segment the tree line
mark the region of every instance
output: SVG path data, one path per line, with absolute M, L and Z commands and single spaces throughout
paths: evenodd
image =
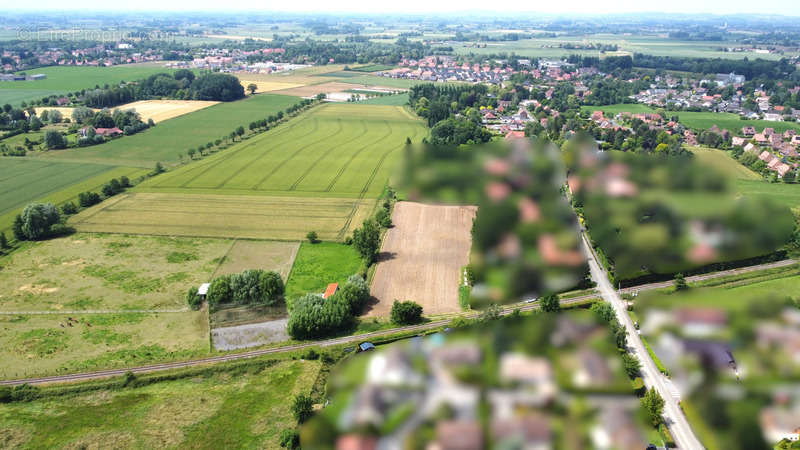
M 236 76 L 220 73 L 206 73 L 196 77 L 193 71 L 186 69 L 180 69 L 171 74 L 167 73 L 158 73 L 138 82 L 87 91 L 83 95 L 83 103 L 87 106 L 95 108 L 105 108 L 140 100 L 156 98 L 169 98 L 187 100 L 233 101 L 244 97 L 244 89 Z

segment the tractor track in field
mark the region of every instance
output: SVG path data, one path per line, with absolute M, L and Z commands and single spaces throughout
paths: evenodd
M 282 167 L 293 159 L 304 150 L 325 140 L 329 139 L 341 133 L 343 129 L 341 119 L 337 119 L 338 129 L 335 133 L 331 134 L 307 144 L 299 148 L 286 158 L 274 166 L 271 171 L 256 183 L 251 189 L 254 190 L 261 190 L 260 186 L 266 182 L 270 177 L 279 171 Z
M 327 187 L 324 192 L 330 192 L 343 174 L 349 166 L 361 152 L 372 145 L 386 138 L 392 134 L 393 130 L 390 123 L 384 120 L 384 122 L 388 129 L 387 133 L 382 136 L 376 140 L 365 145 L 360 148 L 354 153 L 351 156 L 346 162 L 339 170 Z
M 229 176 L 214 188 L 219 189 L 221 188 L 230 181 L 249 168 L 253 164 L 265 156 L 278 148 L 278 146 L 291 139 L 285 139 L 278 142 L 270 142 L 270 148 L 258 154 L 246 164 Z M 314 133 L 318 130 L 319 123 L 317 119 L 314 119 L 314 124 L 312 130 L 308 133 Z M 253 145 L 259 144 L 260 142 L 254 142 Z M 281 133 L 282 137 L 286 133 Z
M 218 161 L 207 161 L 206 164 L 201 164 L 186 171 L 187 173 L 192 174 L 195 169 L 200 169 L 200 172 L 187 181 L 177 187 L 185 188 L 199 177 L 200 177 L 220 164 L 228 160 L 231 155 L 235 155 L 244 150 L 259 143 L 261 138 L 266 138 L 264 135 L 260 135 L 250 139 L 256 139 L 256 141 L 250 142 L 238 148 L 233 149 L 227 153 L 223 153 L 229 149 L 223 150 L 220 154 L 225 154 L 225 158 L 220 157 Z M 277 131 L 269 136 L 273 137 L 276 135 L 282 135 L 300 125 L 305 123 L 309 116 L 303 116 L 301 119 L 296 121 Z M 157 184 L 152 187 L 159 188 L 159 187 L 166 188 L 161 184 Z M 165 181 L 170 180 L 167 177 Z M 167 188 L 172 186 L 166 186 Z
M 333 151 L 353 142 L 356 141 L 368 133 L 368 129 L 366 125 L 362 120 L 361 124 L 363 128 L 363 132 L 359 135 L 353 138 L 338 145 L 333 146 L 326 151 L 321 154 L 305 171 L 290 187 L 288 190 L 293 192 L 297 187 L 316 166 L 323 159 L 327 156 Z
M 338 239 L 343 239 L 346 232 L 350 227 L 354 216 L 361 202 L 365 197 L 368 190 L 384 161 L 391 153 L 405 146 L 405 144 L 391 149 L 386 152 L 380 157 L 372 171 L 367 181 L 363 187 L 357 199 L 353 204 L 351 211 L 344 225 L 337 235 Z M 415 132 L 413 136 L 416 138 L 418 132 Z

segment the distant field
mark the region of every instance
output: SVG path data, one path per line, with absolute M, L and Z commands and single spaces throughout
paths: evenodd
M 661 56 L 742 59 L 746 57 L 752 60 L 758 58 L 773 60 L 792 56 L 791 52 L 784 55 L 774 53 L 768 54 L 758 54 L 754 52 L 725 52 L 717 50 L 722 47 L 736 47 L 741 44 L 722 41 L 682 41 L 654 35 L 624 35 L 603 33 L 590 35 L 562 36 L 547 38 L 522 39 L 515 41 L 491 42 L 480 48 L 469 47 L 470 43 L 459 43 L 453 46 L 456 54 L 496 54 L 504 52 L 530 57 L 562 57 L 573 55 L 598 56 L 598 51 L 593 49 L 570 49 L 560 48 L 559 44 L 584 44 L 588 42 L 609 45 L 617 45 L 619 50 L 618 54 L 627 54 L 640 53 Z
M 290 299 L 309 293 L 322 293 L 328 284 L 336 282 L 341 283 L 345 282 L 347 278 L 357 272 L 361 264 L 360 258 L 354 247 L 336 243 L 322 242 L 314 244 L 303 242 L 298 252 L 287 284 L 286 297 Z
M 75 164 L 15 158 L 0 158 L 0 200 L 0 231 L 8 231 L 11 227 L 14 218 L 29 202 L 48 202 L 58 205 L 72 201 L 76 201 L 79 193 L 89 191 L 100 192 L 102 186 L 113 178 L 125 176 L 132 180 L 147 173 L 144 169 L 125 167 L 116 167 L 87 164 Z
M 737 114 L 729 113 L 674 111 L 667 111 L 667 115 L 677 115 L 681 123 L 690 128 L 701 129 L 708 129 L 715 125 L 722 129 L 726 129 L 735 134 L 741 134 L 741 128 L 745 126 L 753 126 L 759 131 L 766 127 L 771 127 L 781 133 L 789 129 L 800 130 L 800 123 L 792 122 L 780 122 L 760 120 L 741 120 Z M 636 104 L 620 104 L 600 106 L 585 105 L 580 108 L 585 111 L 601 110 L 608 116 L 612 116 L 621 112 L 640 113 L 648 113 L 656 111 L 647 105 L 635 103 Z
M 426 133 L 424 126 L 403 109 L 395 107 L 354 104 L 327 104 L 306 113 L 285 125 L 261 134 L 210 157 L 153 179 L 143 184 L 139 190 L 151 192 L 218 193 L 321 196 L 330 197 L 376 197 L 382 192 L 389 175 L 399 163 L 406 136 L 416 141 Z
M 260 370 L 251 370 L 191 377 L 151 384 L 145 387 L 95 391 L 68 397 L 59 397 L 4 405 L 0 413 L 0 435 L 6 448 L 181 448 L 204 449 L 239 448 L 278 449 L 280 432 L 294 427 L 296 423 L 290 408 L 295 395 L 310 392 L 322 366 L 319 361 L 285 360 Z
M 156 124 L 185 114 L 191 113 L 217 104 L 220 102 L 212 101 L 184 100 L 144 100 L 121 105 L 115 108 L 123 110 L 134 109 L 140 116 L 143 121 L 147 121 L 151 118 Z
M 72 160 L 86 162 L 126 165 L 151 169 L 157 161 L 169 163 L 178 161 L 181 153 L 185 155 L 187 150 L 225 136 L 239 126 L 246 126 L 254 120 L 265 118 L 298 102 L 297 97 L 266 94 L 253 96 L 239 101 L 222 103 L 166 121 L 149 130 L 99 145 L 47 153 L 42 158 L 52 158 L 56 160 Z
M 283 197 L 255 195 L 229 195 L 137 192 L 133 194 L 123 194 L 81 212 L 72 218 L 69 223 L 81 231 L 159 235 L 291 240 L 303 240 L 309 231 L 315 230 L 322 240 L 341 240 L 363 221 L 373 211 L 375 199 Z
M 47 75 L 47 79 L 35 81 L 0 82 L 0 104 L 6 103 L 17 104 L 23 101 L 28 101 L 56 94 L 64 94 L 107 84 L 115 84 L 125 81 L 133 81 L 145 78 L 155 73 L 164 72 L 170 72 L 174 70 L 165 68 L 160 64 L 138 64 L 120 65 L 109 67 L 81 66 L 61 66 L 47 67 L 26 71 L 29 75 L 41 73 Z
M 742 127 L 747 126 L 754 126 L 758 131 L 762 131 L 766 127 L 770 127 L 774 128 L 776 132 L 782 133 L 790 129 L 800 131 L 800 123 L 792 122 L 780 122 L 760 120 L 741 120 L 738 115 L 729 113 L 699 112 L 677 112 L 680 121 L 689 127 L 699 129 L 708 129 L 715 125 L 722 129 L 726 129 L 740 136 Z

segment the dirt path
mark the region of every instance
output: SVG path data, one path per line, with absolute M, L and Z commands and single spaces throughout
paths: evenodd
M 423 311 L 425 315 L 459 312 L 458 293 L 461 268 L 468 264 L 471 241 L 471 226 L 478 208 L 470 206 L 450 206 L 430 205 L 408 202 L 399 202 L 395 207 L 393 218 L 394 227 L 387 231 L 370 291 L 378 301 L 368 307 L 367 316 L 388 316 L 394 300 L 412 300 L 423 306 Z

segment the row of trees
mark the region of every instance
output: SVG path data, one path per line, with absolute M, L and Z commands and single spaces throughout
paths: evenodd
M 323 93 L 314 99 L 304 99 L 288 107 L 283 111 L 278 112 L 265 118 L 251 122 L 248 126 L 251 134 L 267 131 L 280 123 L 284 118 L 292 116 L 312 106 L 318 101 L 325 97 Z M 196 148 L 191 148 L 186 151 L 186 155 L 191 159 L 194 159 L 196 154 L 203 158 L 206 152 L 212 153 L 213 146 L 220 147 L 225 142 L 234 142 L 237 138 L 241 139 L 245 134 L 245 126 L 239 126 L 228 134 L 212 142 L 209 142 Z M 182 160 L 184 154 L 179 152 L 179 156 Z
M 185 69 L 180 69 L 171 74 L 167 73 L 158 73 L 138 82 L 88 91 L 83 94 L 83 103 L 87 106 L 95 108 L 106 108 L 134 101 L 155 98 L 170 98 L 186 100 L 198 100 L 231 101 L 243 98 L 245 94 L 243 87 L 236 76 L 220 73 L 207 73 L 196 77 L 192 71 Z

